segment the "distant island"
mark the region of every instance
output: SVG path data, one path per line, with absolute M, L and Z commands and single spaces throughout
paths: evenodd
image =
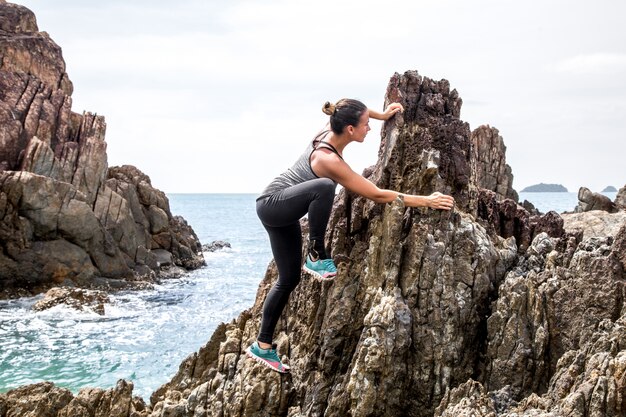
M 523 192 L 568 192 L 567 188 L 562 185 L 558 184 L 547 184 L 541 183 L 535 185 L 529 186 L 520 191 Z
M 601 192 L 617 192 L 617 189 L 613 186 L 608 186 Z

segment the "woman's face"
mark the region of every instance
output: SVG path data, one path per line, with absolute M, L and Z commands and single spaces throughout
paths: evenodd
M 370 130 L 369 121 L 369 113 L 366 109 L 361 116 L 357 125 L 358 126 L 354 126 L 353 140 L 359 142 L 363 142 L 367 134 Z

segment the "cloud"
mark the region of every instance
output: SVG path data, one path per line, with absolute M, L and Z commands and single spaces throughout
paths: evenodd
M 578 55 L 561 61 L 556 63 L 555 68 L 556 72 L 578 75 L 592 75 L 594 76 L 626 74 L 626 54 L 614 53 L 593 53 L 591 54 Z

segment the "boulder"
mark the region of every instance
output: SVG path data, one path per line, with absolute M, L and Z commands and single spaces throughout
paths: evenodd
M 231 244 L 229 242 L 218 240 L 212 242 L 211 243 L 202 245 L 202 250 L 206 252 L 213 252 L 227 248 L 231 248 Z
M 512 169 L 506 162 L 506 147 L 502 138 L 499 133 L 498 129 L 483 124 L 471 133 L 473 166 L 475 167 L 476 182 L 478 187 L 486 189 L 495 192 L 499 199 L 510 199 L 518 203 L 519 198 L 518 193 L 512 188 L 513 178 Z
M 594 210 L 602 210 L 611 213 L 618 211 L 618 208 L 615 203 L 611 201 L 608 197 L 602 194 L 593 192 L 584 186 L 579 189 L 578 196 L 579 202 L 574 211 L 578 213 Z
M 626 209 L 626 185 L 619 189 L 619 190 L 616 195 L 614 203 L 615 203 L 615 205 L 622 209 Z
M 58 305 L 62 304 L 80 311 L 92 311 L 100 315 L 104 315 L 105 311 L 105 304 L 110 302 L 110 299 L 106 292 L 73 288 L 57 288 L 51 289 L 45 293 L 44 298 L 38 301 L 32 308 L 36 311 L 40 311 L 48 309 Z

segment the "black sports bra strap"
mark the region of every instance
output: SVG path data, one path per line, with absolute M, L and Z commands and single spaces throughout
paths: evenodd
M 334 146 L 327 142 L 320 140 L 314 147 L 313 151 L 317 150 L 321 148 L 325 148 L 330 150 L 343 160 L 343 157 L 342 157 Z

